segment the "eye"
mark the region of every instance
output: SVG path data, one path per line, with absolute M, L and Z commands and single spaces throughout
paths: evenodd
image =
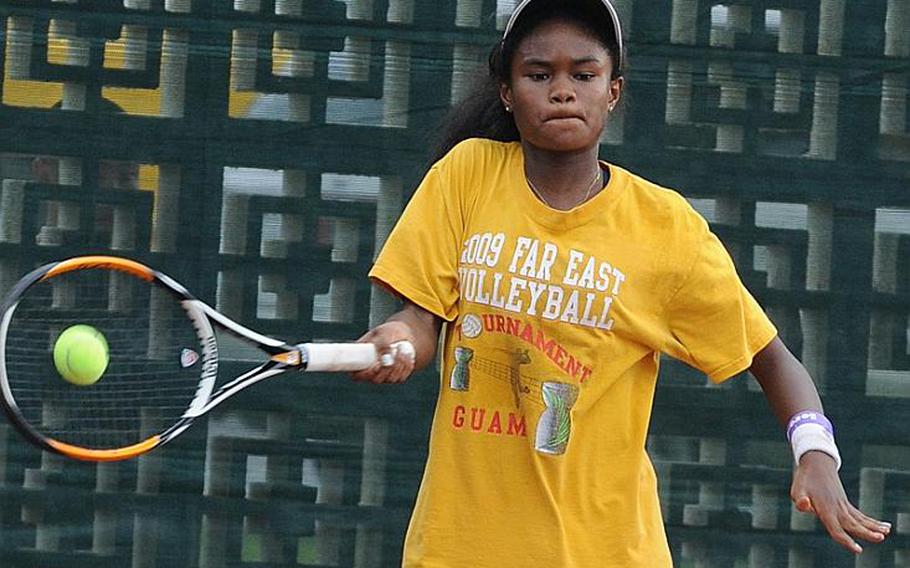
M 575 75 L 576 80 L 583 81 L 589 81 L 593 80 L 596 76 L 596 74 L 588 72 L 583 72 L 577 73 Z
M 538 82 L 545 81 L 549 79 L 549 74 L 544 72 L 533 72 L 526 75 L 533 81 Z

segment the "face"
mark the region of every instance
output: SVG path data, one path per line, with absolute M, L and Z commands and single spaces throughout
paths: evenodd
M 511 69 L 511 83 L 502 85 L 500 91 L 502 102 L 512 113 L 523 142 L 547 151 L 570 152 L 593 148 L 598 144 L 605 121 L 612 107 L 618 101 L 622 87 L 622 79 L 610 80 L 613 68 L 609 53 L 602 43 L 576 24 L 563 21 L 550 21 L 542 24 L 521 41 L 514 54 Z

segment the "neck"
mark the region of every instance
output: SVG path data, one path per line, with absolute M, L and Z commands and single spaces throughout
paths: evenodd
M 558 209 L 570 209 L 580 204 L 600 190 L 600 168 L 596 147 L 577 152 L 555 153 L 541 150 L 522 143 L 525 161 L 525 174 L 534 192 L 549 206 Z

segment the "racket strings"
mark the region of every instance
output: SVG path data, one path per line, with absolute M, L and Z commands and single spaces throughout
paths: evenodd
M 174 424 L 184 413 L 197 390 L 203 358 L 199 335 L 176 297 L 148 282 L 123 274 L 100 269 L 90 269 L 66 273 L 35 285 L 22 297 L 11 319 L 4 348 L 8 385 L 23 419 L 42 435 L 68 444 L 94 449 L 114 449 L 132 445 Z M 109 351 L 109 364 L 99 381 L 87 386 L 74 385 L 63 378 L 54 365 L 53 350 L 57 338 L 62 331 L 76 324 L 91 325 L 105 336 Z M 197 355 L 187 358 L 186 352 Z

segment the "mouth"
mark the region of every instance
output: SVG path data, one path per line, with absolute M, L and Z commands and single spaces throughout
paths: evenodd
M 572 120 L 584 122 L 584 118 L 578 115 L 562 114 L 564 115 L 555 115 L 544 118 L 544 122 L 551 122 L 574 121 Z

